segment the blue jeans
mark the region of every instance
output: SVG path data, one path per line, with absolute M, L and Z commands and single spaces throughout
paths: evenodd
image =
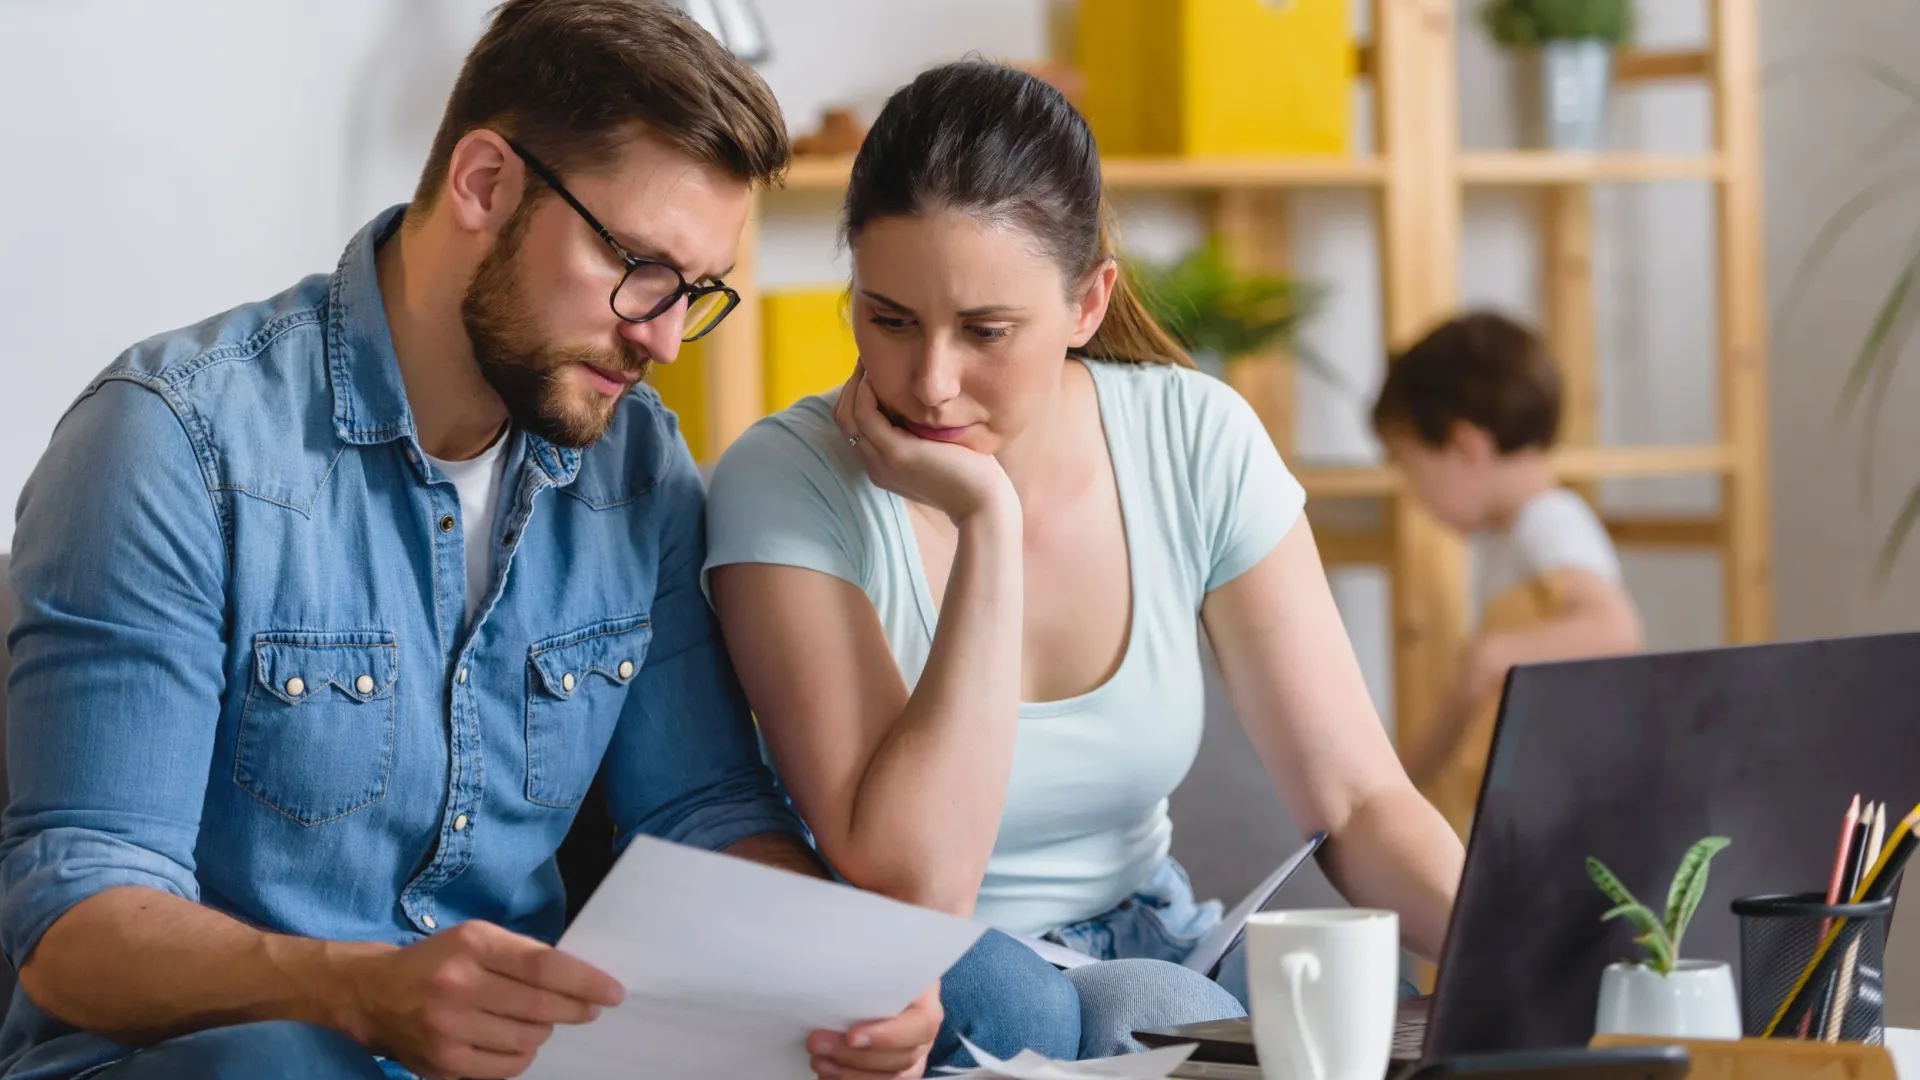
M 1028 1047 L 1055 1059 L 1073 1059 L 1081 1040 L 1080 1000 L 1066 978 L 1023 945 L 1001 933 L 989 932 L 943 976 L 941 998 L 946 1017 L 930 1056 L 929 1067 L 975 1065 L 961 1043 L 962 1036 L 995 1056 L 1011 1057 Z M 86 1080 L 394 1080 L 411 1075 L 392 1062 L 382 1064 L 339 1031 L 295 1022 L 268 1022 L 213 1029 L 162 1042 L 99 1070 L 75 1075 Z
M 1204 936 L 1223 915 L 1219 902 L 1197 902 L 1183 868 L 1169 858 L 1141 888 L 1111 911 L 1048 934 L 1052 940 L 1102 961 L 1064 972 L 1078 994 L 1082 1028 L 1079 1056 L 1083 1059 L 1107 1057 L 1145 1049 L 1131 1034 L 1138 1030 L 1246 1016 L 1244 949 L 1236 948 L 1223 963 L 1220 983 L 1180 964 Z
M 1111 911 L 1047 934 L 1051 940 L 1102 961 L 1065 972 L 1078 994 L 1082 1026 L 1081 1059 L 1107 1057 L 1146 1049 L 1132 1035 L 1133 1031 L 1240 1017 L 1247 1014 L 1247 957 L 1243 941 L 1223 957 L 1214 980 L 1181 964 L 1223 915 L 1218 901 L 1196 902 L 1184 869 L 1168 858 L 1139 890 Z M 1402 980 L 1401 996 L 1414 996 L 1418 990 Z
M 333 1080 L 386 1080 L 380 1063 L 341 1032 L 313 1025 L 286 1021 L 249 1024 L 203 1031 L 157 1044 L 97 1073 L 86 1074 L 89 1080 Z

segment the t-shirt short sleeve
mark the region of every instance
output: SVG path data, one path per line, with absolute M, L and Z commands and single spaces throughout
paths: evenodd
M 866 556 L 853 522 L 858 520 L 854 497 L 842 472 L 816 440 L 808 437 L 810 417 L 791 412 L 757 422 L 724 452 L 710 483 L 707 505 L 708 550 L 701 578 L 710 595 L 710 571 L 719 566 L 747 563 L 793 566 L 825 573 L 864 588 Z
M 1247 401 L 1222 381 L 1195 373 L 1183 373 L 1179 397 L 1187 424 L 1189 481 L 1206 559 L 1204 591 L 1209 592 L 1237 578 L 1263 559 L 1297 523 L 1304 511 L 1305 491 L 1283 462 L 1263 424 Z
M 1585 501 L 1576 492 L 1556 488 L 1529 501 L 1516 516 L 1509 534 L 1512 548 L 1527 575 L 1538 576 L 1561 570 L 1587 571 L 1617 585 L 1622 580 L 1619 559 L 1604 526 Z

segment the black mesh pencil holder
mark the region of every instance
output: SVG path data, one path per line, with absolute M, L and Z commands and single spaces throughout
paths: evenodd
M 1827 905 L 1821 893 L 1748 897 L 1733 901 L 1732 911 L 1740 920 L 1741 954 L 1741 1011 L 1745 1036 L 1762 1036 L 1784 1002 L 1792 1003 L 1773 1033 L 1775 1037 L 1881 1044 L 1883 1036 L 1884 950 L 1894 897 L 1868 903 Z M 1800 980 L 1828 932 L 1838 930 L 1808 979 Z

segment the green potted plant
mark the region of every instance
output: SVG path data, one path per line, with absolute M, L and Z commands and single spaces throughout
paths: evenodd
M 1803 353 L 1807 363 L 1844 347 L 1849 367 L 1836 402 L 1835 420 L 1858 420 L 1861 443 L 1860 488 L 1865 503 L 1877 486 L 1883 408 L 1898 397 L 1889 386 L 1911 349 L 1920 320 L 1920 197 L 1920 171 L 1901 164 L 1903 154 L 1911 155 L 1920 131 L 1920 80 L 1894 65 L 1860 53 L 1814 53 L 1787 57 L 1769 64 L 1764 77 L 1769 86 L 1808 76 L 1839 76 L 1854 84 L 1873 87 L 1899 105 L 1895 115 L 1848 160 L 1832 162 L 1833 175 L 1845 178 L 1846 196 L 1823 221 L 1793 269 L 1772 321 L 1773 349 L 1782 354 Z M 1851 267 L 1834 271 L 1848 292 L 1866 297 L 1871 314 L 1856 324 L 1859 339 L 1836 343 L 1827 337 L 1809 344 L 1800 321 L 1810 294 L 1849 240 L 1889 235 L 1911 237 L 1904 253 L 1883 272 L 1862 272 Z M 1882 583 L 1893 570 L 1920 522 L 1920 481 L 1910 481 L 1880 545 L 1874 578 Z M 1881 101 L 1854 102 L 1861 116 L 1875 112 Z
M 1483 23 L 1497 44 L 1525 52 L 1517 70 L 1522 82 L 1519 95 L 1526 143 L 1531 146 L 1569 152 L 1595 152 L 1602 148 L 1606 105 L 1611 86 L 1613 50 L 1632 35 L 1633 11 L 1631 0 L 1487 0 L 1480 10 Z
M 1297 340 L 1298 327 L 1318 310 L 1324 294 L 1318 285 L 1281 274 L 1240 272 L 1229 266 L 1217 244 L 1209 243 L 1170 263 L 1132 262 L 1125 268 L 1153 318 L 1193 356 L 1198 367 L 1218 377 L 1228 362 L 1248 355 L 1284 351 L 1329 379 L 1334 374 Z
M 1687 850 L 1669 887 L 1664 912 L 1657 913 L 1641 901 L 1597 858 L 1587 858 L 1588 875 L 1613 905 L 1602 917 L 1603 922 L 1625 917 L 1640 933 L 1635 939 L 1645 953 L 1642 960 L 1613 963 L 1603 972 L 1596 1021 L 1596 1033 L 1692 1038 L 1737 1039 L 1742 1035 L 1738 1004 L 1729 964 L 1722 961 L 1688 960 L 1680 958 L 1681 941 L 1705 891 L 1711 858 L 1731 843 L 1726 837 L 1710 836 L 1696 842 Z

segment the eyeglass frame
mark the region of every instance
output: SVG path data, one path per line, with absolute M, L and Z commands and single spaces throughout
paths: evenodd
M 611 233 L 560 181 L 554 172 L 512 138 L 502 135 L 503 139 L 534 175 L 560 196 L 613 251 L 624 266 L 623 273 L 609 295 L 609 309 L 624 322 L 639 324 L 649 322 L 669 312 L 684 299 L 691 305 L 703 297 L 717 293 L 725 295 L 726 305 L 707 327 L 692 337 L 682 337 L 682 343 L 700 340 L 715 329 L 739 306 L 741 299 L 738 293 L 717 277 L 711 285 L 689 284 L 677 266 L 663 260 L 634 255 L 618 242 Z M 649 313 L 640 317 L 629 317 L 620 311 L 617 302 L 619 293 L 633 273 L 644 266 L 660 266 L 674 274 L 679 286 Z

